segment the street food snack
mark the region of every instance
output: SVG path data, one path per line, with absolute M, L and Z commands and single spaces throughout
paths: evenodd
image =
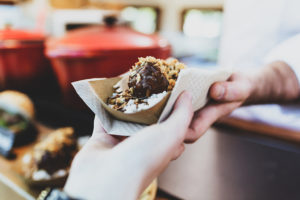
M 34 117 L 34 112 L 35 114 L 33 102 L 31 100 L 26 94 L 16 91 L 10 90 L 5 90 L 7 91 L 0 92 L 0 107 L 3 108 L 4 108 L 10 112 L 14 113 L 18 113 L 29 119 L 35 118 Z
M 145 58 L 139 58 L 139 60 L 132 68 L 129 73 L 128 81 L 122 84 L 127 84 L 128 88 L 124 87 L 124 89 L 120 88 L 120 83 L 117 83 L 114 87 L 114 91 L 112 95 L 107 99 L 107 104 L 112 108 L 119 111 L 126 113 L 133 113 L 148 109 L 163 99 L 174 87 L 180 71 L 185 68 L 185 65 L 179 62 L 175 59 L 171 59 L 165 60 L 157 59 L 153 57 L 147 57 Z
M 62 178 L 66 178 L 68 174 L 69 167 L 74 156 L 78 150 L 77 141 L 74 135 L 74 130 L 70 126 L 65 128 L 61 128 L 51 133 L 43 140 L 35 145 L 29 153 L 25 154 L 22 160 L 24 166 L 23 171 L 25 177 L 32 182 L 37 181 L 48 181 L 53 179 Z
M 13 146 L 17 146 L 24 145 L 32 141 L 36 138 L 37 132 L 33 124 L 34 112 L 34 107 L 33 103 L 30 98 L 26 95 L 20 92 L 11 90 L 7 90 L 0 93 L 0 135 L 4 141 L 4 137 L 7 140 L 6 145 L 3 146 L 3 142 L 0 146 L 1 153 L 5 156 L 9 156 L 11 152 Z

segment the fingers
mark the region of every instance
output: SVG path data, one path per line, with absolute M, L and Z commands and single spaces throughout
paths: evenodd
M 135 169 L 135 171 L 142 171 L 151 179 L 157 176 L 167 165 L 170 161 L 177 158 L 184 150 L 183 140 L 192 118 L 193 114 L 191 102 L 191 97 L 186 91 L 180 95 L 175 104 L 173 111 L 167 120 L 160 124 L 149 126 L 130 137 L 118 145 L 113 150 L 118 156 L 126 158 L 126 165 L 133 165 L 129 168 Z M 134 152 L 134 158 L 128 159 L 127 157 L 132 154 Z
M 178 98 L 175 104 L 172 112 L 168 119 L 164 122 L 162 123 L 166 126 L 169 127 L 169 132 L 173 132 L 173 134 L 178 133 L 185 133 L 191 121 L 193 116 L 192 103 L 192 99 L 191 95 L 187 92 L 183 92 Z
M 184 152 L 185 148 L 184 144 L 182 143 L 179 147 L 175 152 L 173 156 L 172 160 L 176 160 L 179 156 L 180 157 L 183 152 Z
M 221 82 L 217 82 L 212 85 L 210 89 L 209 94 L 211 98 L 217 101 L 244 101 L 249 97 L 251 90 L 251 84 L 249 80 L 245 78 L 239 78 L 241 77 L 236 78 L 237 74 L 235 77 L 230 80 L 232 81 Z
M 185 92 L 177 99 L 172 113 L 166 121 L 160 124 L 153 125 L 143 129 L 137 133 L 117 145 L 109 151 L 110 155 L 116 163 L 122 165 L 122 174 L 130 174 L 132 179 L 143 189 L 156 177 L 163 171 L 170 161 L 181 155 L 184 150 L 183 140 L 186 133 L 186 129 L 188 128 L 193 115 L 191 101 L 191 96 Z M 104 135 L 103 129 L 99 128 L 99 124 L 95 118 L 95 130 L 93 135 L 99 135 L 97 131 L 100 131 Z
M 186 136 L 185 141 L 186 143 L 190 143 L 194 142 L 202 136 L 207 130 L 210 126 L 220 118 L 231 113 L 233 110 L 241 105 L 241 102 L 231 102 L 233 103 L 212 104 L 207 106 L 195 113 L 194 117 L 190 126 L 190 128 Z
M 106 132 L 103 127 L 100 120 L 96 117 L 98 116 L 95 116 L 94 120 L 94 124 L 93 135 L 95 134 L 102 133 L 106 133 Z
M 92 136 L 89 142 L 90 143 L 102 146 L 108 147 L 112 147 L 119 143 L 121 140 L 121 139 L 108 134 L 107 134 L 102 125 L 99 119 L 95 115 L 94 124 L 94 128 Z

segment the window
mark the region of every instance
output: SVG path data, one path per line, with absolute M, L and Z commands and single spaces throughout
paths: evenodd
M 183 11 L 182 20 L 182 30 L 188 41 L 193 41 L 190 44 L 190 48 L 194 55 L 204 60 L 211 61 L 215 62 L 218 57 L 218 52 L 220 39 L 221 35 L 222 23 L 223 14 L 222 9 L 199 9 L 193 8 L 191 9 L 187 9 Z
M 209 38 L 216 38 L 220 37 L 221 33 L 222 15 L 222 11 L 220 10 L 207 10 L 191 9 L 184 12 L 183 32 L 188 36 L 195 36 Z
M 128 6 L 130 7 L 125 7 L 121 12 L 121 17 L 126 20 L 130 22 L 133 29 L 137 30 L 137 31 L 149 34 L 153 33 L 158 30 L 159 10 L 158 8 L 144 6 L 142 7 Z

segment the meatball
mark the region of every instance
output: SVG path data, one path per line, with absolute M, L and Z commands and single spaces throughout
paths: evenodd
M 139 65 L 135 66 L 130 75 L 129 78 L 128 86 L 132 93 L 132 96 L 139 98 L 146 98 L 152 95 L 153 94 L 157 94 L 167 90 L 168 88 L 169 82 L 167 78 L 164 73 L 162 73 L 159 67 L 154 63 L 148 62 L 146 62 L 141 65 Z

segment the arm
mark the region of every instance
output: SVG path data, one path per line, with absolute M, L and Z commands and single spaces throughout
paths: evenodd
M 267 65 L 261 69 L 250 72 L 244 74 L 240 72 L 233 74 L 227 82 L 218 82 L 212 85 L 210 89 L 209 96 L 215 101 L 195 113 L 186 138 L 186 142 L 193 142 L 203 135 L 208 128 L 216 121 L 220 118 L 229 114 L 235 109 L 244 104 L 269 103 L 293 101 L 300 97 L 300 87 L 296 76 L 292 68 L 284 62 L 280 61 L 276 61 Z
M 229 82 L 217 83 L 212 86 L 210 91 L 210 95 L 214 100 L 219 101 L 242 101 L 242 103 L 250 104 L 261 103 L 276 103 L 295 100 L 299 97 L 300 91 L 299 83 L 296 76 L 293 71 L 285 62 L 280 61 L 276 61 L 267 65 L 260 70 L 257 70 L 254 72 L 246 74 L 238 73 L 234 74 L 228 81 Z

